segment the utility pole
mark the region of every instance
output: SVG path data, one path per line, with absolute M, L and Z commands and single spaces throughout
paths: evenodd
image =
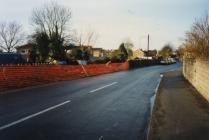
M 148 38 L 147 51 L 147 58 L 148 60 L 149 52 L 149 44 L 150 38 L 148 33 Z
M 149 43 L 150 39 L 149 41 L 150 37 L 149 39 L 149 33 L 148 35 L 148 40 L 147 51 L 149 51 Z

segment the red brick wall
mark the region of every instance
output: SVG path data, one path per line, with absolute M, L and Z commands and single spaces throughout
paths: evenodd
M 13 89 L 21 88 L 30 86 L 46 84 L 51 82 L 67 80 L 76 79 L 88 76 L 92 76 L 97 75 L 109 73 L 126 70 L 130 69 L 128 63 L 116 63 L 114 64 L 108 64 L 110 65 L 101 64 L 85 65 L 84 68 L 86 71 L 86 73 L 80 65 L 75 66 L 69 65 L 8 65 L 0 66 L 0 91 L 3 91 Z

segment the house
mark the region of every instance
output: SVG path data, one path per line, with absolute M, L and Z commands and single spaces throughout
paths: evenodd
M 92 47 L 91 52 L 92 57 L 99 58 L 101 58 L 106 56 L 105 52 L 106 51 L 101 48 L 93 48 Z
M 108 56 L 108 51 L 101 48 L 92 48 L 91 52 L 90 61 L 91 62 L 100 61 L 101 59 L 101 61 L 106 59 Z
M 33 46 L 32 44 L 27 44 L 20 46 L 16 47 L 17 53 L 21 55 L 22 55 L 23 58 L 28 62 L 29 62 L 30 54 L 32 52 Z
M 91 46 L 84 46 L 86 45 L 80 46 L 75 45 L 71 44 L 73 45 L 66 46 L 66 52 L 67 54 L 71 54 L 76 50 L 78 50 L 87 51 L 90 57 L 93 58 L 102 58 L 106 56 L 106 51 L 101 48 L 94 48 Z
M 138 49 L 134 51 L 133 52 L 133 56 L 131 56 L 135 59 L 136 58 L 143 58 L 145 55 L 144 51 L 142 49 Z

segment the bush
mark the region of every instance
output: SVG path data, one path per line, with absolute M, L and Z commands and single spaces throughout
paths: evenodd
M 116 57 L 112 57 L 110 61 L 113 63 L 122 63 L 126 61 L 125 59 L 120 59 L 122 58 L 118 57 L 114 56 Z
M 106 59 L 97 60 L 93 63 L 97 64 L 105 64 L 109 62 L 111 60 L 108 58 L 104 58 Z

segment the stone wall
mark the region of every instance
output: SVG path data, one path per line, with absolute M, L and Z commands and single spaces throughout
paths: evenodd
M 184 76 L 202 95 L 204 97 L 209 101 L 209 62 L 208 60 L 204 60 L 196 59 L 198 60 L 192 59 L 184 59 L 183 64 L 183 74 Z

